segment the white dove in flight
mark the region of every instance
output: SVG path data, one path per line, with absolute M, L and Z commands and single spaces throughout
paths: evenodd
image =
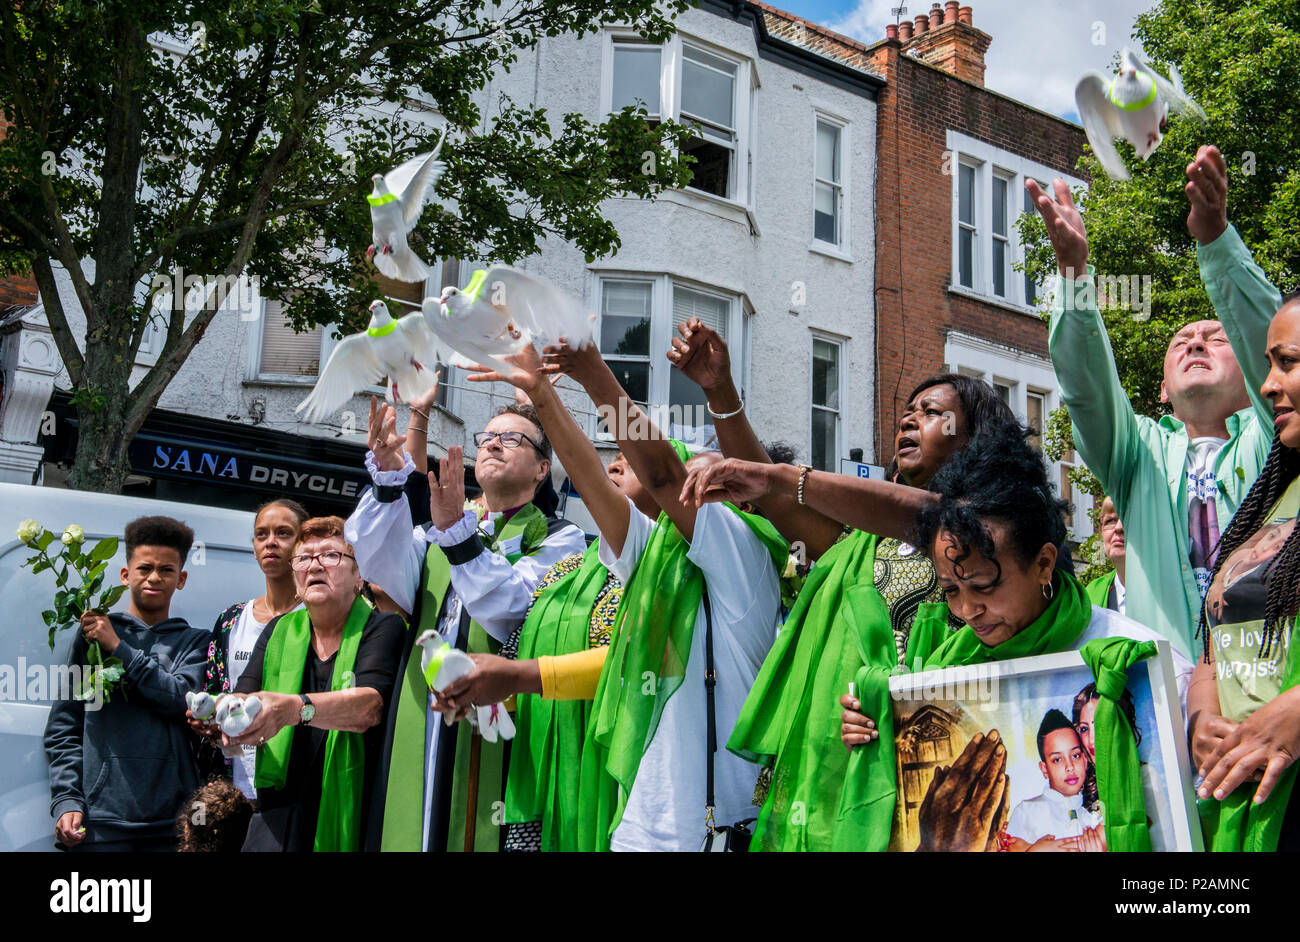
M 539 276 L 504 266 L 476 270 L 466 288 L 445 287 L 440 298 L 425 297 L 423 304 L 423 313 L 432 331 L 459 356 L 451 359 L 452 365 L 466 367 L 476 364 L 490 365 L 503 372 L 511 369 L 500 359 L 517 352 L 529 343 L 552 344 L 563 338 L 575 349 L 592 341 L 592 323 L 596 318 L 584 309 L 580 301 Z
M 433 151 L 413 157 L 385 175 L 373 174 L 373 191 L 367 198 L 371 208 L 373 244 L 368 247 L 366 255 L 385 276 L 407 282 L 421 282 L 428 277 L 428 267 L 407 244 L 407 235 L 418 222 L 428 193 L 446 169 L 446 163 L 436 159 L 446 135 L 445 127 Z
M 1205 112 L 1185 93 L 1177 67 L 1171 64 L 1169 81 L 1159 74 L 1139 55 L 1125 47 L 1121 54 L 1121 66 L 1118 74 L 1110 78 L 1091 71 L 1078 82 L 1075 94 L 1078 112 L 1093 151 L 1107 173 L 1114 179 L 1127 180 L 1130 176 L 1115 147 L 1114 138 L 1126 138 L 1145 162 L 1161 143 L 1170 110 L 1190 114 L 1204 122 Z
M 306 409 L 305 421 L 315 423 L 340 408 L 357 392 L 388 377 L 386 397 L 390 402 L 413 400 L 430 389 L 435 380 L 434 364 L 437 358 L 437 341 L 429 329 L 421 312 L 414 312 L 399 319 L 392 318 L 384 301 L 375 300 L 370 306 L 371 318 L 367 331 L 342 339 L 333 350 L 312 391 L 295 409 L 295 414 Z

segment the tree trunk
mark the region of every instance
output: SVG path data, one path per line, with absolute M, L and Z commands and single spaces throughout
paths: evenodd
M 129 471 L 127 449 L 141 423 L 129 421 L 133 403 L 129 385 L 131 362 L 120 353 L 125 346 L 126 329 L 119 328 L 107 332 L 113 337 L 113 342 L 87 343 L 87 354 L 77 409 L 79 421 L 78 439 L 69 484 L 72 488 L 107 493 L 121 493 Z

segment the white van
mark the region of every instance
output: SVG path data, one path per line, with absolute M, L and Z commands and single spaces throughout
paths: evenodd
M 50 700 L 33 678 L 50 676 L 48 667 L 66 663 L 73 629 L 56 636 L 54 652 L 50 650 L 41 611 L 51 608 L 56 586 L 50 571 L 34 574 L 21 564 L 34 553 L 16 539 L 18 523 L 30 517 L 57 534 L 74 522 L 84 528 L 88 545 L 106 536 L 122 537 L 127 521 L 146 515 L 167 515 L 183 521 L 194 530 L 196 542 L 185 567 L 189 573 L 187 585 L 172 598 L 171 614 L 203 628 L 211 628 L 218 614 L 231 604 L 262 594 L 264 581 L 252 553 L 253 513 L 214 507 L 62 489 L 0 483 L 0 609 L 5 613 L 0 623 L 0 851 L 54 850 L 43 736 Z M 125 547 L 120 545 L 104 585 L 117 584 L 112 577 L 125 563 Z M 115 608 L 125 611 L 130 599 L 124 595 Z

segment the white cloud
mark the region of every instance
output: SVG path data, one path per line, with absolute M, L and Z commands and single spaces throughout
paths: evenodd
M 1086 71 L 1107 72 L 1115 55 L 1126 45 L 1139 46 L 1131 37 L 1136 16 L 1152 7 L 1154 0 L 1052 0 L 963 0 L 963 5 L 973 6 L 973 25 L 993 37 L 986 58 L 986 87 L 1056 115 L 1074 117 L 1074 85 Z M 823 24 L 831 29 L 870 44 L 883 38 L 886 24 L 896 22 L 890 12 L 901 0 L 857 0 L 857 6 L 840 20 Z M 907 5 L 909 19 L 930 11 L 931 0 L 911 0 Z M 1098 23 L 1104 27 L 1104 44 L 1094 45 Z

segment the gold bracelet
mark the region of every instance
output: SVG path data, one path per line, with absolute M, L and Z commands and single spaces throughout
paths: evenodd
M 796 494 L 798 504 L 805 505 L 804 494 L 805 485 L 809 471 L 813 470 L 809 465 L 798 465 L 799 471 L 799 475 Z

